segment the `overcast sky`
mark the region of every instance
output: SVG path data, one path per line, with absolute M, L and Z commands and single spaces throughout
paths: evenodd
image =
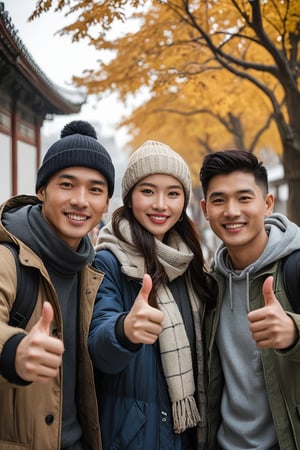
M 49 79 L 57 85 L 70 89 L 74 89 L 71 85 L 71 81 L 72 75 L 81 75 L 83 70 L 87 68 L 96 68 L 99 55 L 95 50 L 87 46 L 84 42 L 77 43 L 71 43 L 71 39 L 67 36 L 61 37 L 54 33 L 65 25 L 66 21 L 64 14 L 48 12 L 32 22 L 28 22 L 28 18 L 35 8 L 36 0 L 6 0 L 4 3 L 15 27 L 18 31 L 18 35 L 25 45 L 36 63 Z M 122 142 L 125 138 L 124 131 L 116 131 L 114 125 L 121 117 L 125 111 L 124 107 L 117 102 L 113 96 L 96 103 L 95 98 L 91 98 L 87 105 L 83 106 L 82 111 L 79 115 L 69 117 L 77 119 L 99 121 L 103 127 L 103 133 L 106 135 L 114 134 L 118 142 Z M 53 121 L 44 123 L 43 130 L 45 134 L 52 133 L 62 128 L 66 121 L 66 117 L 56 117 Z

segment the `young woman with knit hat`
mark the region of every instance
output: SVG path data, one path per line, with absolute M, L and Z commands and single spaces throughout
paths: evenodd
M 147 141 L 130 157 L 122 182 L 123 205 L 113 213 L 112 220 L 100 232 L 96 248 L 95 266 L 106 274 L 98 292 L 89 337 L 89 349 L 96 371 L 96 380 L 103 449 L 154 450 L 194 450 L 204 449 L 206 434 L 206 398 L 204 388 L 204 376 L 202 338 L 202 323 L 205 306 L 209 307 L 213 302 L 211 279 L 205 270 L 199 236 L 186 211 L 191 193 L 191 178 L 189 170 L 183 159 L 167 145 L 154 141 Z

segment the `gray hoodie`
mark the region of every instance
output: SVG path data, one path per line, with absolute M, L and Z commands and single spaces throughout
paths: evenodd
M 214 263 L 216 268 L 228 280 L 224 294 L 216 338 L 216 342 L 219 350 L 225 381 L 222 399 L 221 410 L 223 421 L 218 432 L 218 441 L 223 450 L 236 450 L 247 449 L 266 450 L 276 443 L 277 439 L 269 406 L 264 378 L 260 352 L 250 334 L 247 315 L 250 309 L 249 300 L 250 295 L 249 288 L 251 276 L 270 264 L 288 255 L 300 247 L 300 228 L 282 215 L 277 213 L 266 218 L 265 225 L 269 238 L 264 251 L 256 261 L 244 269 L 239 271 L 232 270 L 226 247 L 222 243 L 217 250 Z

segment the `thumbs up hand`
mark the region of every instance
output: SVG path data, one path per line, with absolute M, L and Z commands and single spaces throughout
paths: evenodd
M 162 323 L 164 315 L 161 311 L 149 305 L 148 300 L 149 295 L 152 288 L 152 278 L 147 274 L 145 274 L 143 280 L 142 288 L 140 290 L 130 311 L 124 321 L 124 331 L 126 336 L 131 342 L 136 343 L 153 344 L 157 339 L 162 330 Z
M 273 277 L 269 276 L 264 282 L 263 287 L 264 305 L 262 308 L 252 311 L 248 315 L 248 319 L 250 323 L 249 327 L 252 334 L 252 338 L 255 340 L 258 347 L 263 348 L 284 349 L 289 347 L 295 343 L 298 338 L 298 332 L 295 324 L 291 317 L 286 314 L 275 295 L 272 287 Z
M 15 359 L 15 368 L 18 375 L 25 381 L 45 383 L 56 376 L 59 369 L 62 363 L 62 355 L 64 351 L 64 347 L 62 341 L 57 338 L 50 336 L 51 323 L 53 319 L 54 315 L 52 307 L 48 301 L 43 304 L 42 314 L 39 320 L 30 331 L 20 342 L 17 348 Z

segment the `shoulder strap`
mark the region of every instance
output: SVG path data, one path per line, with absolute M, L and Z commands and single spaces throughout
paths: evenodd
M 37 269 L 20 264 L 18 251 L 15 245 L 8 243 L 1 243 L 1 245 L 5 245 L 10 250 L 14 257 L 16 266 L 17 278 L 17 287 L 16 296 L 10 315 L 9 325 L 22 328 L 25 328 L 32 314 L 37 300 L 39 280 L 39 273 Z
M 282 264 L 283 284 L 289 301 L 294 311 L 295 312 L 300 314 L 300 250 L 295 251 L 283 259 Z

